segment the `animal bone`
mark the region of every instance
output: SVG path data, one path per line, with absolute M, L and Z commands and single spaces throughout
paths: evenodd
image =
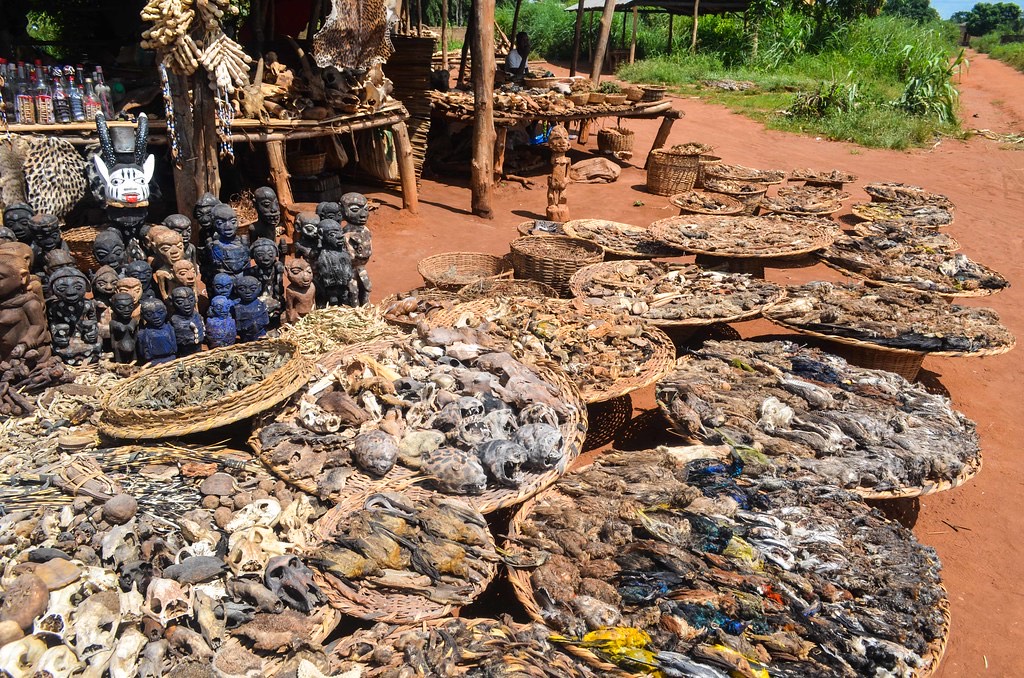
M 115 591 L 103 591 L 89 596 L 76 609 L 72 621 L 75 633 L 75 649 L 80 658 L 89 661 L 90 665 L 96 666 L 91 658 L 95 655 L 108 655 L 103 660 L 108 660 L 113 647 L 113 640 L 121 621 L 119 592 Z
M 172 649 L 192 660 L 207 662 L 213 659 L 214 652 L 207 644 L 202 635 L 186 627 L 176 624 L 169 629 L 166 635 Z
M 311 571 L 294 555 L 282 555 L 270 559 L 264 577 L 266 586 L 277 595 L 288 606 L 305 613 L 311 612 L 322 600 L 322 595 L 318 587 L 313 583 Z
M 254 501 L 237 512 L 232 520 L 228 522 L 225 528 L 229 533 L 255 526 L 274 527 L 280 518 L 282 510 L 280 503 L 273 499 L 269 498 Z
M 167 661 L 167 655 L 169 648 L 168 640 L 160 639 L 150 642 L 144 649 L 142 655 L 142 659 L 139 664 L 138 673 L 139 678 L 162 678 L 164 674 Z
M 141 674 L 139 664 L 140 654 L 147 644 L 147 639 L 135 626 L 129 626 L 118 638 L 109 666 L 110 678 L 131 678 Z
M 262 572 L 271 556 L 282 555 L 286 552 L 286 544 L 278 540 L 272 529 L 265 527 L 256 526 L 233 533 L 229 539 L 228 564 L 236 575 L 251 573 Z
M 33 670 L 33 676 L 44 676 L 48 678 L 68 678 L 82 667 L 82 663 L 69 646 L 61 644 L 47 649 L 34 665 Z
M 145 615 L 159 622 L 162 626 L 166 627 L 169 621 L 192 613 L 192 606 L 179 583 L 173 580 L 160 578 L 153 578 L 147 590 L 145 607 L 142 609 Z
M 221 645 L 226 635 L 226 626 L 223 620 L 217 619 L 214 610 L 214 602 L 212 598 L 198 591 L 193 591 L 193 605 L 196 612 L 196 619 L 202 632 L 202 636 L 211 648 L 216 648 Z
M 280 613 L 284 608 L 284 604 L 278 595 L 257 581 L 246 579 L 234 579 L 227 582 L 227 591 L 232 597 L 253 603 L 263 612 Z
M 14 678 L 31 678 L 33 667 L 47 650 L 46 644 L 37 636 L 31 635 L 7 644 L 0 648 L 0 666 Z

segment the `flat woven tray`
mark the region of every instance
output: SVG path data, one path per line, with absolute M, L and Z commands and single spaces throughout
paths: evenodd
M 376 492 L 401 491 L 412 499 L 432 495 L 437 495 L 460 500 L 484 514 L 515 505 L 541 491 L 557 480 L 580 453 L 587 430 L 587 410 L 576 388 L 564 373 L 554 367 L 534 363 L 529 365 L 544 381 L 558 388 L 567 413 L 566 420 L 558 426 L 563 436 L 563 449 L 562 462 L 555 468 L 542 473 L 524 473 L 524 482 L 517 488 L 488 487 L 482 494 L 474 496 L 442 494 L 422 486 L 425 476 L 398 463 L 382 478 L 376 478 L 353 466 L 341 496 L 321 497 L 340 502 L 349 502 Z M 263 449 L 259 434 L 261 429 L 274 421 L 284 421 L 298 414 L 300 393 L 275 411 L 267 413 L 254 423 L 253 432 L 248 442 L 262 462 L 278 477 L 302 491 L 318 496 L 322 495 L 314 479 L 296 479 L 286 469 L 274 463 L 271 451 Z M 355 345 L 330 354 L 320 361 L 320 367 L 332 373 L 310 385 L 306 392 L 326 388 L 332 381 L 334 371 L 342 370 L 360 356 L 365 355 L 375 359 L 394 347 L 399 341 L 379 341 Z
M 657 328 L 644 325 L 640 335 L 649 340 L 653 348 L 653 354 L 645 360 L 640 373 L 635 376 L 614 378 L 602 382 L 603 388 L 593 385 L 576 385 L 584 402 L 588 404 L 614 399 L 651 385 L 673 369 L 675 361 L 675 346 L 667 335 Z M 499 322 L 503 316 L 491 299 L 480 299 L 455 306 L 437 314 L 431 320 L 432 325 L 456 327 L 468 326 L 472 327 Z M 557 315 L 567 315 L 573 302 L 550 299 L 542 301 L 544 309 Z M 587 314 L 591 322 L 604 322 L 612 324 L 621 324 L 621 319 L 608 313 L 587 309 Z M 557 358 L 537 355 L 530 350 L 520 351 L 532 362 L 542 362 L 557 368 Z M 579 328 L 564 325 L 552 329 L 552 339 Z M 516 305 L 525 308 L 531 300 L 519 299 Z M 516 328 L 518 332 L 527 332 L 526 328 Z M 496 335 L 505 335 L 505 331 L 498 331 Z M 521 345 L 518 338 L 515 343 Z
M 658 240 L 648 228 L 612 221 L 597 219 L 579 219 L 563 223 L 563 229 L 568 236 L 591 241 L 602 247 L 606 253 L 622 257 L 647 259 L 657 257 L 674 257 L 680 254 L 679 250 L 669 246 Z
M 548 221 L 536 220 L 529 220 L 520 223 L 517 227 L 519 234 L 523 236 L 544 235 L 565 235 L 561 223 Z
M 432 601 L 423 596 L 392 590 L 378 589 L 355 582 L 348 582 L 332 574 L 314 568 L 314 580 L 328 599 L 329 605 L 346 615 L 366 620 L 399 624 L 414 624 L 427 620 L 449 617 L 460 608 L 451 604 Z M 333 507 L 318 520 L 314 527 L 314 534 L 321 541 L 328 541 L 347 515 L 362 509 L 366 496 L 353 496 L 348 500 Z M 471 598 L 477 598 L 497 575 L 497 557 L 492 535 L 487 531 L 489 542 L 485 548 L 493 556 L 493 560 L 486 562 L 486 572 L 472 587 Z M 406 493 L 404 499 L 416 502 L 415 498 Z
M 880 280 L 876 279 L 833 262 L 826 258 L 824 251 L 817 254 L 824 265 L 851 277 L 860 280 L 870 285 L 894 287 L 916 292 L 926 292 L 933 295 L 951 299 L 960 298 L 978 298 L 992 295 L 1006 288 L 981 288 L 973 290 L 960 290 L 953 292 L 948 292 L 930 289 L 924 289 L 911 284 Z
M 388 322 L 401 327 L 408 328 L 414 327 L 418 321 L 427 318 L 445 305 L 454 305 L 456 298 L 455 293 L 448 289 L 434 288 L 419 288 L 403 293 L 390 295 L 382 300 L 378 305 L 382 312 L 384 317 Z M 433 307 L 418 315 L 417 319 L 410 319 L 406 316 L 400 315 L 388 310 L 393 304 L 410 297 L 416 298 L 420 304 L 429 304 Z
M 865 192 L 870 196 L 872 201 L 881 202 L 894 202 L 909 205 L 933 205 L 949 210 L 954 208 L 952 201 L 945 195 L 931 192 L 921 187 L 897 182 L 878 182 L 869 184 L 864 187 Z
M 558 292 L 552 287 L 539 281 L 508 278 L 493 278 L 481 280 L 463 287 L 457 294 L 457 298 L 461 301 L 469 301 L 480 298 L 501 297 L 558 297 Z
M 858 217 L 870 221 L 903 223 L 924 228 L 941 228 L 953 224 L 954 216 L 952 211 L 938 206 L 930 205 L 911 205 L 896 203 L 869 202 L 852 204 L 851 212 Z
M 939 250 L 949 252 L 955 252 L 962 248 L 960 243 L 953 237 L 947 233 L 932 228 L 904 225 L 894 222 L 877 222 L 865 221 L 856 224 L 849 229 L 856 235 L 862 237 L 882 237 L 899 242 L 903 242 L 932 250 Z
M 754 183 L 762 183 L 768 185 L 782 183 L 785 179 L 785 172 L 778 170 L 761 170 L 740 165 L 724 164 L 716 164 L 707 167 L 705 171 L 707 177 L 711 178 Z
M 511 277 L 512 266 L 507 258 L 485 253 L 469 252 L 447 252 L 428 257 L 418 262 L 417 269 L 427 286 L 456 291 L 466 285 L 481 279 L 497 276 Z
M 719 192 L 711 191 L 711 193 L 717 193 L 718 197 L 713 198 L 722 203 L 723 207 L 716 209 L 696 206 L 688 202 L 688 198 L 694 197 L 698 198 L 706 193 L 702 191 L 693 190 L 673 195 L 669 199 L 670 204 L 678 208 L 682 214 L 705 214 L 721 216 L 737 215 L 744 212 L 745 204 L 736 198 Z
M 809 169 L 797 169 L 791 171 L 789 175 L 789 181 L 804 181 L 809 186 L 825 186 L 841 188 L 844 183 L 851 183 L 857 181 L 857 176 L 840 170 L 820 171 Z
M 298 344 L 290 340 L 270 339 L 214 349 L 146 368 L 117 385 L 103 401 L 99 428 L 107 436 L 124 439 L 151 439 L 177 437 L 218 428 L 256 415 L 286 400 L 306 383 L 312 371 L 312 363 L 300 353 Z M 158 380 L 183 365 L 196 366 L 213 363 L 226 353 L 265 351 L 288 354 L 288 360 L 264 379 L 245 388 L 201 405 L 159 410 L 134 409 L 123 406 L 127 391 L 143 380 Z
M 749 284 L 774 288 L 774 292 L 769 300 L 763 305 L 728 316 L 696 316 L 677 320 L 647 317 L 643 314 L 637 315 L 630 311 L 631 315 L 644 322 L 661 328 L 684 327 L 700 327 L 720 323 L 738 322 L 759 316 L 764 310 L 782 299 L 785 295 L 785 290 L 762 280 L 750 279 Z M 687 275 L 700 275 L 701 269 L 696 266 L 661 266 L 652 262 L 611 261 L 590 265 L 577 272 L 570 281 L 570 287 L 578 309 L 581 304 L 588 306 L 586 291 L 590 283 L 610 273 L 631 265 L 656 266 L 662 271 L 648 287 L 652 286 L 672 270 L 680 268 L 687 269 Z M 721 289 L 707 292 L 705 301 L 726 296 L 731 292 L 724 284 Z M 687 291 L 686 286 L 680 285 L 680 290 L 684 295 Z M 691 300 L 699 303 L 702 298 L 696 297 Z M 646 293 L 646 289 L 634 290 L 641 293 Z M 613 288 L 614 283 L 604 283 Z
M 817 219 L 802 219 L 784 215 L 723 217 L 703 215 L 668 217 L 652 223 L 650 228 L 657 238 L 668 245 L 692 253 L 724 258 L 746 258 L 753 259 L 790 257 L 811 253 L 829 246 L 839 232 L 834 222 Z M 771 234 L 776 243 L 756 244 L 766 234 Z

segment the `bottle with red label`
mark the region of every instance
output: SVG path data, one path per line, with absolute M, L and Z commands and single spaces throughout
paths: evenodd
M 35 83 L 33 91 L 33 95 L 36 111 L 36 124 L 47 125 L 55 124 L 55 118 L 52 100 L 52 94 L 48 85 L 41 62 L 37 62 L 35 69 Z
M 67 90 L 64 86 L 62 79 L 62 68 L 58 67 L 54 67 L 51 72 L 52 79 L 51 96 L 51 100 L 55 122 L 62 124 L 66 124 L 72 122 L 72 115 L 70 98 Z
M 15 111 L 18 124 L 34 124 L 36 121 L 34 97 L 30 85 L 29 81 L 25 73 L 25 67 L 24 63 L 19 63 L 17 69 L 17 81 L 15 87 L 16 111 Z

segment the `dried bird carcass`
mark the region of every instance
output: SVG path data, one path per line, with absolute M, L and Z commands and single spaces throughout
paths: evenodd
M 746 450 L 774 475 L 835 485 L 872 496 L 925 493 L 951 487 L 973 476 L 980 466 L 980 448 L 974 423 L 953 409 L 948 399 L 935 395 L 893 373 L 855 367 L 836 356 L 788 343 L 710 342 L 693 355 L 679 361 L 676 372 L 659 382 L 657 393 L 659 405 L 679 434 L 710 444 L 728 443 Z

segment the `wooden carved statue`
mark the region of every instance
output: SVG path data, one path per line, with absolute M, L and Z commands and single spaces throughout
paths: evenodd
M 184 258 L 189 261 L 198 266 L 199 260 L 196 247 L 192 243 L 192 224 L 191 220 L 188 216 L 181 214 L 171 214 L 163 220 L 162 225 L 175 231 L 181 236 L 184 249 Z
M 130 293 L 118 292 L 111 297 L 110 306 L 111 315 L 108 328 L 114 362 L 121 363 L 134 363 L 137 357 L 136 350 L 136 342 L 139 324 L 138 313 L 138 302 Z
M 372 287 L 366 266 L 372 254 L 372 236 L 367 226 L 369 214 L 369 205 L 365 196 L 359 193 L 351 192 L 343 195 L 341 200 L 344 223 L 343 234 L 351 255 L 354 275 L 358 286 L 358 302 L 359 306 L 368 304 Z
M 294 323 L 313 310 L 315 306 L 315 289 L 313 285 L 313 273 L 310 263 L 302 258 L 289 258 L 285 266 L 288 283 L 284 291 L 284 299 L 285 309 L 282 318 L 285 323 Z
M 149 229 L 146 236 L 150 251 L 154 252 L 156 268 L 153 274 L 155 280 L 157 292 L 160 298 L 166 301 L 169 297 L 171 290 L 176 287 L 173 270 L 174 265 L 184 259 L 185 250 L 181 235 L 176 231 L 160 224 Z
M 101 348 L 98 327 L 98 319 L 95 302 L 86 297 L 90 290 L 90 285 L 84 273 L 73 267 L 67 266 L 55 270 L 50 277 L 51 298 L 47 308 L 50 329 L 55 349 L 69 364 L 77 365 L 98 361 Z M 66 346 L 63 340 L 66 335 Z
M 356 306 L 358 302 L 358 287 L 352 265 L 352 259 L 345 241 L 341 226 L 337 221 L 326 219 L 319 223 L 322 248 L 317 257 L 314 268 L 317 303 L 318 307 L 337 305 Z
M 546 212 L 547 219 L 551 221 L 564 222 L 570 220 L 565 192 L 570 183 L 571 162 L 567 155 L 570 148 L 570 142 L 568 132 L 560 123 L 552 129 L 548 144 L 552 152 L 552 173 L 549 178 L 547 195 L 548 205 Z
M 148 211 L 150 192 L 149 184 L 155 171 L 155 157 L 147 154 L 148 134 L 148 117 L 142 112 L 138 118 L 137 128 L 132 138 L 124 137 L 122 133 L 131 131 L 117 128 L 110 130 L 102 113 L 96 115 L 96 123 L 100 146 L 100 154 L 93 157 L 95 165 L 104 183 L 107 218 L 121 231 L 130 259 L 136 259 L 143 255 L 141 246 L 139 229 L 145 222 Z

